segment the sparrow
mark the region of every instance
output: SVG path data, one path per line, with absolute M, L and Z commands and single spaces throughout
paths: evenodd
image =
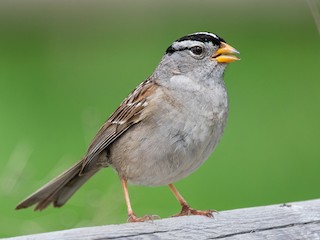
M 177 39 L 167 49 L 159 64 L 151 75 L 131 92 L 120 105 L 111 115 L 96 134 L 83 158 L 71 167 L 35 192 L 17 205 L 16 209 L 26 208 L 35 205 L 35 210 L 43 210 L 51 204 L 55 207 L 62 207 L 79 188 L 101 169 L 111 167 L 117 172 L 121 182 L 127 207 L 129 222 L 139 222 L 149 220 L 154 216 L 147 215 L 140 217 L 136 216 L 131 206 L 128 189 L 128 183 L 137 185 L 150 186 L 159 186 L 168 185 L 170 189 L 182 207 L 181 212 L 173 216 L 198 215 L 213 217 L 213 210 L 198 210 L 191 208 L 173 184 L 191 174 L 208 158 L 215 148 L 221 137 L 226 124 L 228 113 L 228 99 L 223 77 L 227 64 L 240 59 L 235 55 L 239 53 L 236 49 L 227 44 L 224 39 L 215 34 L 207 32 L 196 32 Z

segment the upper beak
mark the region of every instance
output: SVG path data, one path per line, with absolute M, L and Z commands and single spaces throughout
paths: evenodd
M 226 63 L 233 62 L 237 60 L 239 60 L 241 59 L 237 57 L 232 54 L 240 54 L 240 52 L 236 50 L 236 49 L 224 42 L 221 42 L 219 49 L 218 49 L 212 57 L 213 60 L 214 58 L 217 62 L 222 63 Z

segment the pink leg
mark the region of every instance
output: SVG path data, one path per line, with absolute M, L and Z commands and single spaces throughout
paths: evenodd
M 146 215 L 142 217 L 137 217 L 133 211 L 132 209 L 130 200 L 129 195 L 127 184 L 127 181 L 123 179 L 121 179 L 121 182 L 124 193 L 124 195 L 127 207 L 128 214 L 128 218 L 127 221 L 130 222 L 142 222 L 150 220 L 155 220 L 153 219 L 158 218 L 158 216 L 150 215 Z
M 214 210 L 197 210 L 190 208 L 190 207 L 186 201 L 178 191 L 173 184 L 169 184 L 168 186 L 176 198 L 179 202 L 182 207 L 182 208 L 181 212 L 175 215 L 173 215 L 173 217 L 184 216 L 195 215 L 199 215 L 206 216 L 212 218 L 213 216 L 213 212 L 217 212 Z

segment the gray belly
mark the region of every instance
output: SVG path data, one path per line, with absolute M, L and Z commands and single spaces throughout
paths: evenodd
M 187 119 L 180 118 L 179 116 L 172 119 L 161 118 L 162 122 L 157 119 L 150 118 L 141 124 L 140 123 L 134 126 L 110 146 L 110 156 L 111 164 L 119 174 L 121 178 L 125 178 L 132 184 L 153 186 L 166 185 L 177 181 L 189 175 L 195 170 L 207 159 L 219 140 L 224 128 L 227 114 L 226 111 L 215 115 L 212 118 L 195 116 L 191 116 Z

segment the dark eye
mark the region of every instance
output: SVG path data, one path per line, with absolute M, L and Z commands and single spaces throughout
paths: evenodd
M 191 47 L 190 50 L 193 54 L 197 55 L 201 55 L 203 52 L 203 48 L 199 46 L 193 46 L 195 47 Z

